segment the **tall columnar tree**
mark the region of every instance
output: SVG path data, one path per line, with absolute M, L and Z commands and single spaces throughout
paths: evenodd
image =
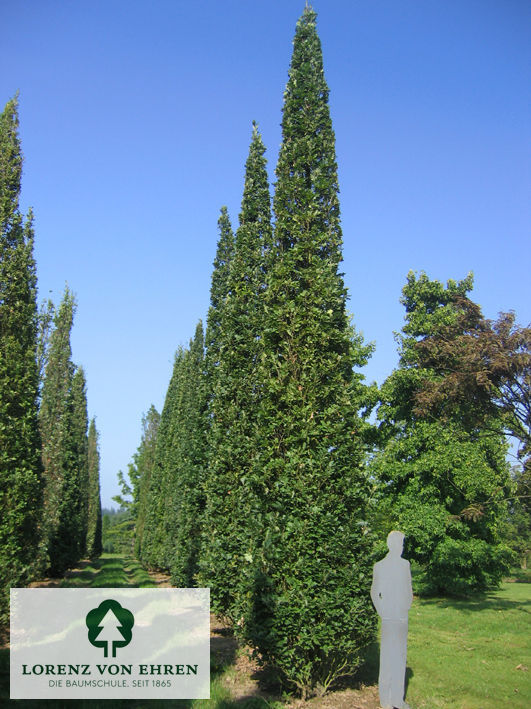
M 42 513 L 42 468 L 40 458 L 40 439 L 38 425 L 38 373 L 36 357 L 37 338 L 36 271 L 33 250 L 34 237 L 31 212 L 25 222 L 19 210 L 19 198 L 21 186 L 22 157 L 18 135 L 18 114 L 17 97 L 8 102 L 0 117 L 0 580 L 0 620 L 5 618 L 9 597 L 9 586 L 24 586 L 37 571 L 36 562 L 40 555 L 38 551 Z
M 45 510 L 46 518 L 49 562 L 52 573 L 59 574 L 78 558 L 79 540 L 71 536 L 71 524 L 75 520 L 74 500 L 70 497 L 74 493 L 75 481 L 71 478 L 75 477 L 72 442 L 72 381 L 74 369 L 71 359 L 70 335 L 76 305 L 74 296 L 67 287 L 54 321 L 54 329 L 50 337 L 49 353 L 42 393 L 42 399 L 40 413 L 40 423 L 42 442 L 42 458 L 46 483 L 45 494 Z
M 88 501 L 87 520 L 86 553 L 91 558 L 98 557 L 102 551 L 102 517 L 99 473 L 100 475 L 100 457 L 98 445 L 98 433 L 96 427 L 95 419 L 92 418 L 89 425 L 87 447 L 88 469 Z
M 503 432 L 503 420 L 494 409 L 486 415 L 480 399 L 471 391 L 465 396 L 435 397 L 446 374 L 432 366 L 423 344 L 439 340 L 441 347 L 457 361 L 462 357 L 470 329 L 465 316 L 469 309 L 467 292 L 472 289 L 472 275 L 459 282 L 449 281 L 446 287 L 422 274 L 418 278 L 410 272 L 402 300 L 406 308 L 406 321 L 401 338 L 400 365 L 383 384 L 378 414 L 382 439 L 380 452 L 373 462 L 373 471 L 382 484 L 382 496 L 378 506 L 388 508 L 388 525 L 401 528 L 406 533 L 406 554 L 423 565 L 425 573 L 424 585 L 427 590 L 438 593 L 463 594 L 483 591 L 499 582 L 508 569 L 509 554 L 500 537 L 501 522 L 506 516 L 506 501 L 511 489 Z
M 72 538 L 76 544 L 76 558 L 83 556 L 86 550 L 86 545 L 88 518 L 89 478 L 88 463 L 88 421 L 85 371 L 81 366 L 76 368 L 71 383 L 69 409 L 69 445 L 71 460 L 71 469 L 68 478 L 69 494 L 71 501 L 69 512 L 70 521 L 68 526 Z
M 360 383 L 353 378 L 353 366 L 364 364 L 371 350 L 355 336 L 346 311 L 347 294 L 339 268 L 342 251 L 335 144 L 328 104 L 328 88 L 324 78 L 321 47 L 316 28 L 316 13 L 308 6 L 297 24 L 291 66 L 284 101 L 282 127 L 283 138 L 276 172 L 277 180 L 273 204 L 276 218 L 274 237 L 266 262 L 267 271 L 260 376 L 259 433 L 262 443 L 257 467 L 261 470 L 261 508 L 256 517 L 261 528 L 254 536 L 263 540 L 250 561 L 254 567 L 254 607 L 244 622 L 244 633 L 265 661 L 276 667 L 305 694 L 358 666 L 360 648 L 372 638 L 376 622 L 369 596 L 371 564 L 366 522 L 368 487 L 363 464 L 364 453 L 358 414 Z
M 143 435 L 141 444 L 133 463 L 138 473 L 138 501 L 136 513 L 135 536 L 135 555 L 140 559 L 142 551 L 145 523 L 147 512 L 147 501 L 155 459 L 156 447 L 161 416 L 152 404 L 149 410 L 142 420 Z
M 173 430 L 173 424 L 180 399 L 184 365 L 185 351 L 182 347 L 176 352 L 172 374 L 166 395 L 158 428 L 154 459 L 149 484 L 145 494 L 145 517 L 141 551 L 141 559 L 149 568 L 169 569 L 169 560 L 167 556 L 166 532 L 164 516 L 166 509 L 166 474 L 172 452 Z
M 207 418 L 207 394 L 204 355 L 204 337 L 202 325 L 200 321 L 183 360 L 183 374 L 180 387 L 178 404 L 174 413 L 171 450 L 167 460 L 166 481 L 165 485 L 167 492 L 165 521 L 167 552 L 173 585 L 188 587 L 196 585 L 205 504 L 204 479 L 207 462 L 206 440 Z
M 143 534 L 147 509 L 147 500 L 155 457 L 156 445 L 160 415 L 152 404 L 150 409 L 142 418 L 142 432 L 141 441 L 128 467 L 128 474 L 129 482 L 126 481 L 122 471 L 119 471 L 118 478 L 123 493 L 112 498 L 121 505 L 119 506 L 128 512 L 131 521 L 134 538 L 134 551 L 136 556 L 140 558 L 143 539 Z
M 260 474 L 255 465 L 258 449 L 261 444 L 257 436 L 257 411 L 260 391 L 257 385 L 257 369 L 262 342 L 264 274 L 264 253 L 271 240 L 271 220 L 270 197 L 264 146 L 255 123 L 246 167 L 244 190 L 234 249 L 229 268 L 226 288 L 229 294 L 220 315 L 219 354 L 211 404 L 210 455 L 209 476 L 207 482 L 207 504 L 202 582 L 210 586 L 214 608 L 235 620 L 241 616 L 241 606 L 249 591 L 246 558 L 253 549 L 252 518 L 257 506 L 252 501 L 258 491 Z
M 205 338 L 206 356 L 206 365 L 208 376 L 210 380 L 209 388 L 210 392 L 215 387 L 213 383 L 217 367 L 219 363 L 219 355 L 220 345 L 219 340 L 221 333 L 221 315 L 228 293 L 228 281 L 229 269 L 234 250 L 234 236 L 226 207 L 222 206 L 218 221 L 219 235 L 216 253 L 213 266 L 210 295 L 210 307 L 208 313 Z

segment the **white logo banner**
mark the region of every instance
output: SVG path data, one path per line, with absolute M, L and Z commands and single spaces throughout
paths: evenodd
M 34 589 L 11 589 L 10 698 L 15 699 L 42 699 L 51 698 L 74 699 L 122 698 L 181 699 L 209 698 L 210 662 L 210 622 L 209 589 L 146 588 L 142 589 L 111 588 L 89 589 L 38 588 Z

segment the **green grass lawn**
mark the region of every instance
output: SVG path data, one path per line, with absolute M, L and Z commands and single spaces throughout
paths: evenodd
M 407 702 L 415 709 L 437 709 L 441 707 L 455 709 L 501 709 L 506 707 L 526 709 L 531 706 L 531 583 L 503 583 L 501 589 L 474 600 L 425 599 L 415 600 L 409 615 Z
M 66 588 L 89 587 L 108 588 L 137 587 L 156 587 L 156 584 L 138 561 L 115 554 L 104 554 L 99 558 L 81 566 L 80 570 L 71 574 L 61 582 L 61 587 Z

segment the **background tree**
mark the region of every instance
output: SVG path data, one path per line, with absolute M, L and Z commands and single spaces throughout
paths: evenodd
M 266 261 L 267 278 L 264 299 L 263 349 L 260 365 L 260 437 L 263 445 L 257 467 L 261 469 L 259 525 L 255 538 L 262 542 L 253 555 L 254 599 L 252 611 L 244 621 L 243 633 L 265 662 L 277 668 L 305 694 L 325 687 L 339 675 L 353 671 L 359 661 L 359 649 L 372 638 L 376 622 L 369 596 L 371 569 L 370 548 L 366 532 L 366 505 L 368 486 L 363 464 L 364 452 L 356 401 L 352 400 L 354 365 L 363 366 L 370 352 L 353 333 L 346 311 L 347 294 L 339 268 L 342 250 L 335 143 L 328 105 L 328 89 L 324 77 L 320 42 L 316 31 L 315 12 L 308 6 L 297 24 L 282 119 L 283 140 L 276 172 L 277 178 L 273 205 L 276 218 L 273 242 Z
M 22 157 L 18 135 L 18 104 L 16 96 L 6 106 L 0 117 L 0 580 L 0 620 L 5 620 L 8 607 L 10 586 L 24 586 L 39 570 L 42 506 L 42 468 L 40 458 L 40 440 L 38 424 L 38 374 L 36 358 L 37 337 L 36 272 L 33 250 L 34 237 L 31 211 L 25 221 L 19 211 L 19 198 L 21 186 Z
M 171 451 L 167 459 L 166 482 L 166 504 L 165 523 L 167 554 L 173 584 L 182 587 L 195 586 L 204 520 L 205 497 L 204 482 L 207 460 L 206 440 L 207 418 L 207 396 L 204 354 L 204 340 L 203 327 L 200 321 L 184 356 L 178 403 L 174 411 Z
M 67 287 L 54 321 L 55 326 L 50 338 L 49 353 L 42 393 L 40 416 L 40 425 L 42 441 L 42 458 L 46 483 L 45 494 L 45 509 L 50 570 L 54 574 L 60 574 L 79 558 L 79 509 L 77 503 L 79 492 L 79 479 L 75 461 L 73 425 L 74 421 L 72 390 L 74 366 L 71 360 L 70 336 L 76 304 L 74 296 Z
M 48 352 L 55 314 L 55 306 L 52 300 L 48 300 L 42 301 L 39 309 L 37 321 L 38 328 L 37 337 L 37 361 L 39 385 L 39 394 L 42 390 L 48 358 Z
M 264 146 L 255 123 L 246 166 L 244 190 L 234 248 L 228 271 L 226 288 L 229 295 L 220 313 L 217 346 L 219 351 L 218 364 L 212 383 L 209 476 L 207 480 L 207 510 L 204 530 L 206 541 L 202 562 L 202 582 L 210 587 L 213 608 L 236 621 L 241 616 L 243 599 L 249 594 L 248 562 L 244 558 L 252 553 L 252 523 L 258 507 L 250 501 L 257 492 L 256 481 L 260 474 L 256 469 L 257 451 L 262 443 L 257 436 L 257 416 L 259 393 L 257 370 L 262 342 L 264 274 L 264 255 L 266 244 L 271 244 L 271 220 L 270 197 Z
M 508 516 L 502 532 L 504 538 L 514 554 L 516 560 L 523 569 L 527 569 L 529 557 L 531 553 L 531 471 L 528 466 L 523 469 L 519 466 L 513 466 L 511 473 L 513 488 L 512 496 L 508 502 Z
M 485 319 L 479 306 L 464 294 L 454 291 L 451 296 L 454 315 L 451 321 L 443 323 L 434 331 L 427 332 L 416 341 L 410 359 L 413 366 L 428 370 L 436 375 L 423 380 L 415 395 L 415 410 L 422 415 L 445 415 L 446 409 L 459 407 L 469 419 L 468 426 L 487 427 L 492 417 L 502 423 L 505 433 L 519 442 L 518 456 L 527 467 L 531 453 L 531 328 L 516 326 L 514 313 L 501 313 L 496 321 Z
M 71 469 L 68 477 L 71 499 L 71 508 L 69 512 L 71 516 L 70 532 L 77 545 L 76 551 L 77 559 L 85 555 L 88 524 L 89 481 L 88 458 L 88 420 L 85 370 L 80 366 L 75 369 L 71 383 L 69 407 L 70 411 L 69 434 L 70 440 L 69 444 L 71 459 Z
M 134 548 L 136 557 L 141 559 L 141 553 L 143 536 L 146 514 L 147 496 L 149 489 L 154 463 L 158 430 L 160 422 L 160 415 L 152 404 L 150 408 L 142 418 L 142 435 L 141 442 L 129 466 L 129 476 L 132 486 L 132 493 L 135 504 L 134 516 L 135 520 L 135 529 Z
M 87 447 L 88 469 L 88 502 L 87 525 L 86 547 L 87 555 L 91 558 L 98 557 L 102 551 L 102 516 L 99 475 L 100 469 L 100 458 L 98 446 L 98 433 L 96 427 L 95 419 L 92 418 L 89 425 Z
M 502 424 L 494 409 L 488 418 L 484 412 L 478 417 L 476 407 L 481 405 L 473 394 L 434 401 L 428 412 L 419 402 L 426 403 L 425 391 L 435 392 L 442 379 L 440 372 L 427 366 L 419 342 L 453 332 L 454 350 L 460 352 L 463 333 L 463 304 L 472 285 L 471 275 L 461 282 L 449 281 L 446 287 L 439 282 L 410 273 L 401 299 L 406 308 L 406 324 L 401 335 L 400 366 L 383 384 L 378 414 L 383 444 L 371 467 L 382 485 L 382 503 L 389 511 L 388 523 L 403 530 L 406 535 L 406 555 L 422 564 L 425 572 L 424 589 L 435 593 L 463 594 L 485 590 L 499 582 L 508 569 L 510 554 L 500 537 L 500 523 L 506 516 L 506 501 L 511 489 Z
M 149 486 L 146 492 L 146 509 L 141 551 L 141 560 L 150 568 L 169 570 L 169 560 L 166 555 L 167 548 L 164 516 L 166 508 L 166 496 L 168 492 L 166 485 L 166 475 L 172 451 L 173 431 L 173 423 L 180 395 L 185 353 L 184 348 L 180 348 L 176 351 L 172 375 L 167 391 L 158 429 L 154 460 Z

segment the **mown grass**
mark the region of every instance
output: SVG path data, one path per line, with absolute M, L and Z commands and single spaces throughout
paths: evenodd
M 415 709 L 499 709 L 503 707 L 526 709 L 531 706 L 531 583 L 504 583 L 500 590 L 472 600 L 426 599 L 415 600 L 409 615 L 407 702 Z
M 115 554 L 104 554 L 99 558 L 83 565 L 80 569 L 70 573 L 60 584 L 62 588 L 93 587 L 102 588 L 107 587 L 111 588 L 140 587 L 156 587 L 156 584 L 138 561 Z

